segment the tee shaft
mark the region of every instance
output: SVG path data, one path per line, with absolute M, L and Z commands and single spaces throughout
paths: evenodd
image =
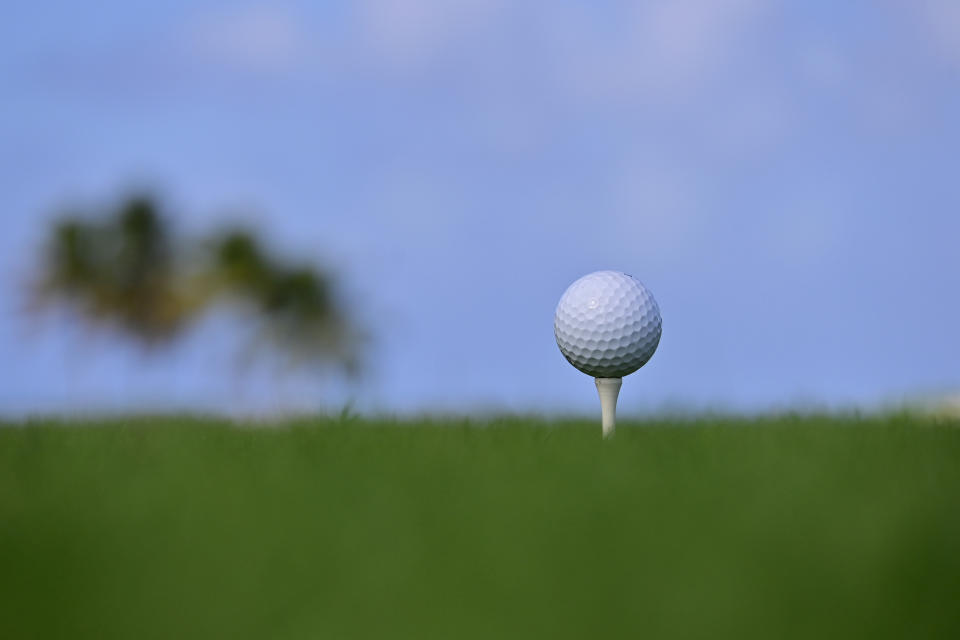
M 622 383 L 622 378 L 595 378 L 595 382 L 601 402 L 602 422 L 602 433 L 604 438 L 612 437 L 615 431 L 616 411 L 617 400 Z

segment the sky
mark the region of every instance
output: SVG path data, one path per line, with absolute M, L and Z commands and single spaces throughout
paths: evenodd
M 663 341 L 649 365 L 626 379 L 620 400 L 623 413 L 704 408 L 756 411 L 794 407 L 867 407 L 960 389 L 960 4 L 947 0 L 820 2 L 723 1 L 514 3 L 498 0 L 360 0 L 318 3 L 106 2 L 94 3 L 20 3 L 6 8 L 0 38 L 0 414 L 135 410 L 259 412 L 354 409 L 373 412 L 468 411 L 593 412 L 597 403 L 593 382 L 563 361 L 551 332 L 555 305 L 570 282 L 595 269 L 618 269 L 635 275 L 653 292 L 663 313 Z M 160 194 L 181 229 L 199 233 L 238 218 L 260 230 L 277 248 L 338 273 L 351 304 L 375 337 L 366 376 L 359 382 L 292 373 L 272 361 L 238 372 L 235 357 L 245 329 L 225 314 L 208 317 L 166 352 L 147 353 L 64 312 L 42 317 L 24 314 L 24 284 L 33 272 L 48 224 L 65 207 L 109 203 L 130 190 L 147 187 Z

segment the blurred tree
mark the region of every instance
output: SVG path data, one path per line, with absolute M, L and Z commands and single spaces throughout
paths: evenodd
M 192 242 L 176 236 L 151 197 L 138 196 L 129 198 L 99 220 L 73 214 L 59 219 L 50 234 L 38 279 L 33 288 L 38 309 L 48 308 L 52 302 L 66 302 L 93 323 L 111 324 L 150 346 L 160 344 L 175 337 L 203 312 L 220 302 L 240 301 L 231 307 L 254 315 L 271 342 L 299 364 L 319 365 L 336 364 L 349 374 L 357 374 L 365 338 L 335 294 L 332 276 L 309 267 L 292 267 L 266 254 L 253 232 L 231 229 L 205 241 Z
M 191 300 L 178 277 L 169 226 L 158 214 L 152 201 L 144 197 L 134 197 L 126 201 L 105 221 L 86 221 L 78 217 L 67 217 L 55 226 L 45 254 L 45 262 L 37 291 L 41 301 L 66 298 L 88 317 L 98 321 L 115 323 L 142 340 L 153 343 L 168 339 L 178 332 L 198 308 L 198 300 Z
M 317 360 L 335 362 L 350 374 L 358 373 L 360 365 L 359 353 L 365 340 L 364 335 L 349 318 L 335 296 L 331 276 L 307 267 L 292 267 L 281 264 L 267 256 L 251 231 L 228 230 L 213 241 L 212 260 L 207 270 L 212 277 L 213 291 L 252 305 L 259 315 L 272 342 L 279 345 L 297 361 Z

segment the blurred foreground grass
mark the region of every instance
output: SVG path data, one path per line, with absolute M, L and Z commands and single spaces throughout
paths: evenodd
M 623 425 L 611 442 L 601 442 L 597 424 L 510 419 L 479 422 L 296 421 L 270 428 L 235 427 L 226 421 L 159 417 L 82 423 L 37 423 L 0 429 L 0 638 L 570 638 L 661 637 L 797 638 L 960 637 L 960 426 L 906 415 L 878 418 L 773 418 L 741 422 L 727 419 Z

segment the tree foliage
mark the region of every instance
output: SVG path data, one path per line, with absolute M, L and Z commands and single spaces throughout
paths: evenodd
M 142 343 L 154 346 L 170 342 L 213 306 L 222 305 L 257 321 L 270 343 L 298 363 L 340 366 L 350 374 L 358 372 L 365 337 L 338 295 L 333 276 L 308 265 L 293 265 L 267 252 L 254 232 L 233 227 L 206 238 L 192 240 L 175 234 L 169 220 L 151 197 L 134 196 L 98 216 L 72 214 L 60 217 L 50 232 L 33 290 L 42 310 L 54 303 L 66 303 L 91 323 L 115 326 Z

